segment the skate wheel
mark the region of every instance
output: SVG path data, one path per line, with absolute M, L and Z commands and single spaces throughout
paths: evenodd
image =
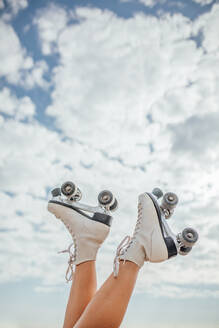
M 157 197 L 157 199 L 161 198 L 163 195 L 163 193 L 161 189 L 159 188 L 154 188 L 152 192 L 153 195 Z
M 98 201 L 100 205 L 107 206 L 112 206 L 114 203 L 114 197 L 112 193 L 110 191 L 104 190 L 105 191 L 101 191 L 98 196 Z
M 74 183 L 73 183 L 69 181 L 68 181 L 64 183 L 63 183 L 61 187 L 61 191 L 63 195 L 67 196 L 71 196 L 76 192 L 77 188 Z
M 192 247 L 189 247 L 181 246 L 179 250 L 179 254 L 184 256 L 188 254 L 192 249 Z
M 180 239 L 184 246 L 186 247 L 190 247 L 192 246 L 197 242 L 198 238 L 198 234 L 195 229 L 189 228 L 185 228 L 182 232 L 181 237 Z
M 178 198 L 176 194 L 171 192 L 166 193 L 163 197 L 163 201 L 168 205 L 172 207 L 173 206 L 175 207 L 176 206 L 178 202 Z
M 118 202 L 116 198 L 115 198 L 114 202 L 109 208 L 109 209 L 111 212 L 115 211 L 118 207 Z
M 162 202 L 161 208 L 162 207 L 164 209 L 168 210 L 170 213 L 174 211 L 173 210 L 176 206 L 178 202 L 178 198 L 177 195 L 171 192 L 166 193 L 163 197 Z
M 62 195 L 61 194 L 61 189 L 59 188 L 54 188 L 51 192 L 52 196 L 55 197 Z

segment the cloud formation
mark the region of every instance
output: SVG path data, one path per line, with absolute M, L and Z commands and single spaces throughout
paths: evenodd
M 24 9 L 27 8 L 28 4 L 28 1 L 26 0 L 6 0 L 6 3 L 9 7 L 14 15 L 16 15 L 19 11 Z
M 202 6 L 204 6 L 212 3 L 214 0 L 191 0 L 201 5 Z
M 157 4 L 155 3 L 159 3 L 157 1 L 153 0 L 139 0 L 139 3 L 141 3 L 148 7 L 153 7 Z
M 0 92 L 0 112 L 4 113 L 12 117 L 16 120 L 22 120 L 26 118 L 32 118 L 35 113 L 35 106 L 29 97 L 27 97 L 17 98 L 16 95 L 12 94 L 10 90 L 11 89 L 4 87 Z
M 34 22 L 37 26 L 41 43 L 42 49 L 42 53 L 45 55 L 49 55 L 55 52 L 56 52 L 56 45 L 58 37 L 62 30 L 66 27 L 69 17 L 69 15 L 65 9 L 57 6 L 53 4 L 49 5 L 46 11 L 39 10 L 38 14 L 34 20 Z
M 181 202 L 177 209 L 175 218 L 170 223 L 176 232 L 187 226 L 194 226 L 200 233 L 200 242 L 186 259 L 181 257 L 159 265 L 146 264 L 142 271 L 137 287 L 137 291 L 150 289 L 152 293 L 171 297 L 200 296 L 200 287 L 203 294 L 218 297 L 218 293 L 212 291 L 209 282 L 218 286 L 219 259 L 217 249 L 217 237 L 213 234 L 218 228 L 217 212 L 218 208 L 216 201 L 219 187 L 214 183 L 219 175 L 217 166 L 218 156 L 217 110 L 219 81 L 217 71 L 218 61 L 217 18 L 219 5 L 215 4 L 210 11 L 193 22 L 179 13 L 172 15 L 166 14 L 158 18 L 139 13 L 128 19 L 121 18 L 111 11 L 95 8 L 79 7 L 71 12 L 60 6 L 50 5 L 40 10 L 33 21 L 38 32 L 41 51 L 46 57 L 57 55 L 58 61 L 51 73 L 51 103 L 46 107 L 45 118 L 50 118 L 55 126 L 54 130 L 39 123 L 33 114 L 38 111 L 30 97 L 18 97 L 7 87 L 0 92 L 1 112 L 10 116 L 1 115 L 1 147 L 0 174 L 3 215 L 1 222 L 2 247 L 1 268 L 5 265 L 8 256 L 13 260 L 7 264 L 7 270 L 1 273 L 1 281 L 11 281 L 28 277 L 41 278 L 46 290 L 51 290 L 50 286 L 62 282 L 66 264 L 65 258 L 55 256 L 55 251 L 65 247 L 70 238 L 62 225 L 46 212 L 46 194 L 48 189 L 72 178 L 84 192 L 83 203 L 96 204 L 98 191 L 110 188 L 118 198 L 120 207 L 115 217 L 110 235 L 100 252 L 101 260 L 98 264 L 98 273 L 101 282 L 111 270 L 116 247 L 125 234 L 132 233 L 136 218 L 136 205 L 138 193 L 151 190 L 156 186 L 179 193 Z M 45 61 L 38 61 L 34 64 L 23 48 L 11 25 L 3 21 L 0 29 L 6 49 L 0 49 L 3 65 L 0 69 L 9 84 L 22 85 L 28 89 L 34 86 L 47 87 L 42 75 L 48 68 Z M 14 42 L 13 49 L 4 36 L 6 32 Z M 31 118 L 27 124 L 23 118 Z M 185 285 L 189 285 L 189 295 Z
M 0 70 L 0 78 L 5 78 L 8 83 L 18 85 L 24 86 L 26 88 L 31 88 L 36 85 L 43 87 L 47 87 L 48 83 L 44 79 L 44 75 L 48 68 L 46 62 L 42 61 L 34 62 L 33 58 L 27 54 L 27 51 L 23 48 L 17 35 L 10 23 L 2 19 L 0 22 L 0 38 L 1 42 L 0 53 L 0 59 L 1 63 Z

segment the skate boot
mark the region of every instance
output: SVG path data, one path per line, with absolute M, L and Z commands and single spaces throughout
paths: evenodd
M 99 248 L 106 238 L 109 232 L 112 221 L 111 212 L 117 208 L 117 201 L 111 192 L 105 190 L 99 193 L 98 198 L 98 206 L 94 207 L 80 203 L 82 195 L 81 190 L 68 180 L 60 188 L 56 188 L 51 191 L 52 197 L 48 203 L 48 210 L 64 223 L 64 224 L 70 233 L 74 241 L 69 246 L 68 248 L 60 253 L 69 253 L 69 265 L 66 272 L 66 282 L 72 280 L 75 265 L 88 261 L 96 259 L 96 255 Z M 74 252 L 70 251 L 74 245 Z
M 193 228 L 185 228 L 181 233 L 175 234 L 171 231 L 167 221 L 173 214 L 179 198 L 173 193 L 166 193 L 164 197 L 162 192 L 159 188 L 155 188 L 151 193 L 144 193 L 138 196 L 138 218 L 132 238 L 130 236 L 126 236 L 118 246 L 114 262 L 114 276 L 118 276 L 119 264 L 120 260 L 126 261 L 126 260 L 134 262 L 140 267 L 143 267 L 144 261 L 157 262 L 161 262 L 177 255 L 177 254 L 186 255 L 191 251 L 192 247 L 198 240 L 198 234 Z M 160 205 L 158 199 L 163 197 Z

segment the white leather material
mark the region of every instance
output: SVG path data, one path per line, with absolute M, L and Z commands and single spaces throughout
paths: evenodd
M 123 255 L 120 256 L 120 260 L 127 260 L 135 263 L 140 267 L 142 267 L 144 263 L 146 256 L 145 251 L 143 245 L 142 245 L 136 240 L 133 241 L 133 242 Z
M 154 204 L 150 196 L 145 193 L 139 196 L 139 205 L 141 209 L 142 214 L 139 213 L 140 221 L 138 217 L 139 222 L 137 221 L 138 228 L 136 232 L 135 232 L 129 245 L 119 257 L 119 259 L 132 261 L 141 267 L 144 263 L 144 261 L 156 262 L 160 262 L 164 261 L 168 259 L 168 251 L 162 234 L 158 217 Z
M 86 217 L 72 209 L 61 205 L 48 202 L 48 210 L 56 216 L 57 218 L 62 220 L 71 234 L 75 243 L 76 250 L 76 254 L 75 265 L 88 261 L 96 259 L 97 252 L 100 246 L 106 238 L 110 230 L 110 227 L 100 222 L 94 221 Z
M 168 259 L 168 251 L 162 234 L 160 225 L 157 213 L 153 202 L 150 197 L 146 194 L 141 194 L 139 197 L 139 203 L 141 203 L 143 207 L 141 228 L 139 232 L 139 241 L 144 247 L 147 255 L 147 259 L 151 262 L 160 262 Z

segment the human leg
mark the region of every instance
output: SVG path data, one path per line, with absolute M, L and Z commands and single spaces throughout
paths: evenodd
M 114 277 L 111 275 L 89 303 L 80 318 L 73 328 L 99 328 L 115 328 L 119 326 L 124 316 L 130 298 L 133 290 L 139 269 L 144 263 L 144 261 L 157 262 L 165 261 L 178 253 L 177 241 L 168 234 L 162 221 L 161 213 L 152 195 L 146 193 L 139 196 L 139 209 L 138 218 L 132 239 L 129 237 L 120 244 L 118 248 L 114 264 Z
M 74 328 L 114 328 L 119 327 L 125 314 L 130 298 L 132 294 L 140 267 L 134 263 L 129 261 L 123 262 L 120 261 L 119 265 L 120 269 L 118 274 L 117 279 L 115 279 L 113 273 L 112 273 L 102 286 L 96 293 L 88 305 L 80 318 L 75 325 Z
M 87 261 L 76 266 L 74 277 L 71 288 L 70 292 L 67 306 L 65 316 L 63 328 L 72 328 L 77 321 L 80 317 L 87 305 L 89 303 L 96 291 L 97 284 L 96 279 L 96 274 L 95 261 Z
M 116 328 L 120 326 L 133 290 L 139 269 L 142 267 L 145 261 L 156 262 L 161 262 L 167 260 L 173 256 L 177 255 L 180 245 L 177 245 L 177 241 L 173 235 L 168 233 L 170 231 L 165 231 L 165 226 L 162 220 L 161 211 L 153 195 L 146 193 L 139 196 L 138 217 L 134 232 L 132 238 L 128 236 L 122 241 L 118 247 L 114 263 L 114 277 L 112 274 L 95 295 L 74 327 L 75 328 Z
M 57 188 L 52 191 L 52 198 L 48 204 L 48 210 L 58 219 L 62 221 L 72 236 L 73 242 L 63 253 L 69 253 L 69 264 L 66 273 L 66 280 L 68 281 L 73 280 L 70 292 L 64 320 L 64 328 L 72 328 L 75 323 L 79 318 L 96 291 L 96 276 L 95 261 L 98 250 L 108 235 L 112 221 L 110 204 L 93 207 L 85 205 L 75 201 L 70 201 L 70 199 L 62 195 L 59 188 Z M 102 192 L 105 203 L 108 200 L 106 196 L 110 193 L 106 191 Z M 71 183 L 65 183 L 66 187 L 70 187 Z M 114 203 L 113 210 L 116 207 Z
M 145 195 L 144 197 L 140 197 L 139 205 L 138 218 L 132 238 L 128 236 L 124 238 L 122 242 L 118 246 L 114 263 L 114 271 L 93 298 L 76 324 L 73 328 L 115 328 L 119 327 L 125 314 L 129 301 L 133 291 L 139 270 L 147 259 L 151 260 L 151 249 L 149 249 L 149 244 L 153 251 L 157 247 L 157 253 L 152 256 L 156 256 L 155 260 L 165 260 L 167 257 L 162 234 L 160 230 L 159 221 L 156 217 L 157 213 L 151 199 Z M 146 248 L 150 252 L 149 259 L 146 253 Z M 145 213 L 143 213 L 143 208 L 144 207 Z

